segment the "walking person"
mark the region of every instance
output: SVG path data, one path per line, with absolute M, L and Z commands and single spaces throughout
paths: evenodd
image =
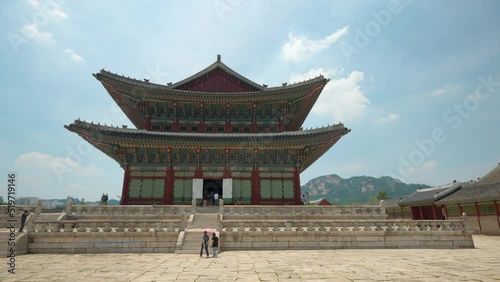
M 213 253 L 213 257 L 217 257 L 218 246 L 219 238 L 217 237 L 215 231 L 212 235 L 212 243 Z
M 24 227 L 28 216 L 29 216 L 28 210 L 25 210 L 23 214 L 21 216 L 21 221 L 20 225 L 21 224 L 19 229 L 18 232 L 23 232 Z
M 207 235 L 207 231 L 204 231 L 204 234 L 202 238 L 201 248 L 200 253 L 200 257 L 203 257 L 203 250 L 205 249 L 207 257 L 208 259 L 209 255 L 208 246 L 209 240 L 209 236 Z

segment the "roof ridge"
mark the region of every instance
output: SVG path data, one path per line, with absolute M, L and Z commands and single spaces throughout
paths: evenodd
M 146 88 L 160 88 L 171 91 L 178 92 L 176 91 L 186 94 L 198 95 L 202 94 L 207 95 L 212 95 L 214 94 L 230 96 L 231 95 L 237 95 L 254 94 L 257 92 L 269 92 L 295 88 L 314 83 L 320 81 L 325 81 L 325 84 L 330 81 L 322 75 L 306 80 L 300 82 L 279 86 L 264 88 L 260 91 L 227 92 L 207 92 L 187 90 L 177 89 L 175 88 L 177 84 L 165 85 L 137 79 L 111 72 L 104 69 L 101 69 L 99 73 L 94 73 L 93 75 L 96 79 L 100 81 L 99 76 L 102 75 L 109 77 L 109 78 L 118 80 L 124 82 L 122 83 L 137 84 Z

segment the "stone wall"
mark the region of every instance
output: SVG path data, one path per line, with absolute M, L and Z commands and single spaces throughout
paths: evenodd
M 380 220 L 358 220 L 354 221 L 346 220 L 302 221 L 298 220 L 278 221 L 250 221 L 222 220 L 221 249 L 225 251 L 232 250 L 262 250 L 285 249 L 342 249 L 365 248 L 474 248 L 472 237 L 463 220 L 448 221 Z
M 178 232 L 138 232 L 109 232 L 105 233 L 101 232 L 76 232 L 68 233 L 34 232 L 29 234 L 30 242 L 28 246 L 28 253 L 62 253 L 66 254 L 87 253 L 174 253 L 178 236 Z
M 337 234 L 325 231 L 314 232 L 302 231 L 296 232 L 292 231 L 272 232 L 264 232 L 248 231 L 244 232 L 221 232 L 221 250 L 225 251 L 248 250 L 276 250 L 299 249 L 357 249 L 364 248 L 368 249 L 385 248 L 400 248 L 404 249 L 413 248 L 475 248 L 471 236 L 458 231 L 436 232 L 419 232 L 415 231 L 403 232 L 392 232 L 376 231 L 362 232 L 356 231 L 345 233 Z

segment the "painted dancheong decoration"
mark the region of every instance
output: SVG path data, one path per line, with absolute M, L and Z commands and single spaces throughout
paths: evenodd
M 103 70 L 93 76 L 101 83 L 137 129 L 132 129 L 125 126 L 116 127 L 77 120 L 64 128 L 76 133 L 119 163 L 124 170 L 124 180 L 121 201 L 122 205 L 141 204 L 190 204 L 194 198 L 198 204 L 210 202 L 215 193 L 227 204 L 240 202 L 244 204 L 265 205 L 300 204 L 300 174 L 351 130 L 340 124 L 307 130 L 300 128 L 328 81 L 323 75 L 301 82 L 272 87 L 255 83 L 234 71 L 223 63 L 219 54 L 216 62 L 199 72 L 179 82 L 162 85 L 122 76 Z

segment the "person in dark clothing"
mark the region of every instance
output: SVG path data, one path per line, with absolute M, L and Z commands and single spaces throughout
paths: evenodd
M 205 249 L 207 257 L 207 258 L 209 257 L 208 246 L 209 240 L 209 236 L 207 235 L 207 231 L 204 231 L 204 234 L 202 238 L 201 248 L 200 253 L 200 257 L 204 256 L 203 255 L 203 249 Z
M 217 257 L 218 245 L 219 239 L 216 235 L 216 233 L 213 233 L 212 238 L 213 257 Z
M 29 216 L 28 210 L 25 210 L 23 214 L 21 216 L 21 224 L 18 232 L 23 232 L 24 227 L 28 216 Z

